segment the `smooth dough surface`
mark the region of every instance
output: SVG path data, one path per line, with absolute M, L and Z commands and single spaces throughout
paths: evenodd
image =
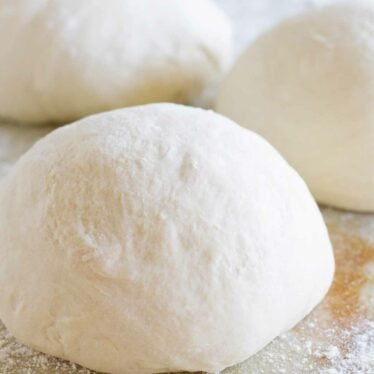
M 217 371 L 244 360 L 302 319 L 324 296 L 332 280 L 334 262 L 327 231 L 319 211 L 304 182 L 267 142 L 257 135 L 212 112 L 170 104 L 155 104 L 99 114 L 56 130 L 36 143 L 16 164 L 0 185 L 0 316 L 7 327 L 19 340 L 41 351 L 65 358 L 96 370 L 113 373 L 150 373 L 176 371 Z
M 216 106 L 217 110 L 240 124 L 257 132 L 270 141 L 302 176 L 317 199 L 322 203 L 352 210 L 374 211 L 374 81 L 374 2 L 349 1 L 338 4 L 318 8 L 283 22 L 257 39 L 242 56 L 224 81 L 219 93 Z
M 202 89 L 218 79 L 230 60 L 231 42 L 231 29 L 228 19 L 211 0 L 44 0 L 0 0 L 0 117 L 22 123 L 66 123 L 90 114 L 126 106 L 165 101 L 192 102 Z

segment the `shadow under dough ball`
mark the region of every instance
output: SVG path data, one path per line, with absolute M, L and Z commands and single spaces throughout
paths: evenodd
M 54 131 L 35 144 L 16 164 L 0 184 L 0 316 L 7 328 L 21 341 L 41 351 L 70 360 L 99 371 L 122 374 L 197 371 L 215 372 L 242 361 L 258 351 L 278 335 L 294 326 L 322 299 L 330 285 L 334 269 L 333 255 L 326 228 L 319 211 L 304 182 L 270 145 L 259 136 L 212 112 L 171 104 L 156 104 L 114 111 L 92 116 Z
M 314 9 L 283 22 L 258 38 L 241 57 L 225 79 L 219 93 L 216 106 L 217 110 L 242 125 L 262 135 L 274 145 L 306 181 L 317 200 L 322 203 L 352 210 L 374 211 L 374 62 L 374 3 L 354 0 Z
M 229 20 L 211 0 L 68 0 L 60 1 L 36 0 L 0 1 L 0 117 L 26 124 L 52 123 L 64 123 L 106 110 L 147 103 L 168 101 L 186 103 L 195 100 L 205 86 L 214 82 L 218 79 L 230 60 L 231 30 Z

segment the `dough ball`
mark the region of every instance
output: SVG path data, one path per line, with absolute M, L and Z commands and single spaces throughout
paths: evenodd
M 367 2 L 351 1 L 312 10 L 282 23 L 260 37 L 241 57 L 225 80 L 220 91 L 216 107 L 218 111 L 228 116 L 240 124 L 257 132 L 269 140 L 285 157 L 306 181 L 315 197 L 322 203 L 348 209 L 374 211 L 374 170 L 372 161 L 374 157 L 374 5 Z
M 212 112 L 169 104 L 156 104 L 99 114 L 56 130 L 35 144 L 16 164 L 0 185 L 0 315 L 7 328 L 21 341 L 41 351 L 65 358 L 96 370 L 113 373 L 153 373 L 175 371 L 216 371 L 244 360 L 302 319 L 324 296 L 331 282 L 334 266 L 332 252 L 326 228 L 316 205 L 303 181 L 267 142 L 253 133 Z
M 0 180 L 7 173 L 20 156 L 28 150 L 34 143 L 52 130 L 52 128 L 42 127 L 34 128 L 28 127 L 28 128 L 11 125 L 0 125 Z
M 64 123 L 97 112 L 131 105 L 162 101 L 191 102 L 205 86 L 216 81 L 230 60 L 231 27 L 228 20 L 216 5 L 210 0 L 58 0 L 0 0 L 0 117 L 23 123 Z

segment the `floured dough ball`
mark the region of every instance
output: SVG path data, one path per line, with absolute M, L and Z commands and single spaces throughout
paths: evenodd
M 304 183 L 272 147 L 261 138 L 212 112 L 169 104 L 156 104 L 99 114 L 54 131 L 38 142 L 18 162 L 0 184 L 0 315 L 7 328 L 21 341 L 39 350 L 74 361 L 90 368 L 111 373 L 153 373 L 175 371 L 216 371 L 244 360 L 262 348 L 279 334 L 295 325 L 322 299 L 330 284 L 334 268 L 332 252 L 326 228 L 316 205 Z
M 168 101 L 189 102 L 196 98 L 202 88 L 218 79 L 230 60 L 231 27 L 228 20 L 216 5 L 210 0 L 96 0 L 87 1 L 67 0 L 61 1 L 39 0 L 0 0 L 0 117 L 24 123 L 62 123 L 104 110 L 144 103 Z
M 217 103 L 217 110 L 268 139 L 296 169 L 306 181 L 312 192 L 321 203 L 349 209 L 374 211 L 374 170 L 372 162 L 374 155 L 374 2 L 351 1 L 315 9 L 282 23 L 262 36 L 244 53 L 223 84 Z

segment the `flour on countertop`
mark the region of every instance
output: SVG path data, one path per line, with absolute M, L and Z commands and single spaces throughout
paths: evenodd
M 2 323 L 0 323 L 0 372 L 4 374 L 23 374 L 46 373 L 50 372 L 57 373 L 63 373 L 86 374 L 92 373 L 90 370 L 76 366 L 76 364 L 65 361 L 37 352 L 32 349 L 25 346 L 16 341 L 7 331 Z

